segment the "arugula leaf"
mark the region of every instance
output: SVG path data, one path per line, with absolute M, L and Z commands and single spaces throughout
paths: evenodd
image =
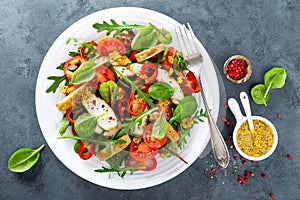
M 65 62 L 61 63 L 58 67 L 55 68 L 59 70 L 64 70 L 64 68 Z
M 55 93 L 60 84 L 64 81 L 65 81 L 65 85 L 68 85 L 69 83 L 69 81 L 65 75 L 61 75 L 63 76 L 50 76 L 46 79 L 51 80 L 53 80 L 54 81 L 52 85 L 50 85 L 46 91 L 46 93 L 50 93 L 51 92 Z
M 186 138 L 190 136 L 191 128 L 187 129 L 181 129 L 179 130 L 180 138 L 178 141 L 178 145 L 181 149 L 183 148 L 186 143 L 187 145 L 187 140 Z
M 113 31 L 116 31 L 116 36 L 117 36 L 122 33 L 122 32 L 126 30 L 128 31 L 133 29 L 140 28 L 144 27 L 144 25 L 131 24 L 127 24 L 127 23 L 123 21 L 122 24 L 117 24 L 115 20 L 111 19 L 111 24 L 110 24 L 105 21 L 102 22 L 104 23 L 95 23 L 93 26 L 93 28 L 97 29 L 98 32 L 101 32 L 107 30 L 106 36 L 110 35 Z
M 144 117 L 149 115 L 153 112 L 159 108 L 156 107 L 154 108 L 153 108 L 144 112 L 140 112 L 140 115 L 136 117 L 132 117 L 128 119 L 128 122 L 121 125 L 122 130 L 118 132 L 117 138 L 123 136 L 121 135 L 127 134 L 132 135 L 134 133 L 135 129 L 136 122 L 137 124 L 138 122 L 140 126 Z
M 94 139 L 84 137 L 76 136 L 66 135 L 68 136 L 61 136 L 56 138 L 59 139 L 65 139 L 82 140 L 87 142 L 91 142 L 96 144 L 105 145 L 122 144 L 126 143 L 126 141 L 122 140 L 109 140 L 105 141 Z
M 193 118 L 194 118 L 195 122 L 196 123 L 203 122 L 205 121 L 201 118 L 206 117 L 207 117 L 206 110 L 205 112 L 202 108 L 199 112 L 199 109 L 195 114 Z
M 174 59 L 173 67 L 175 70 L 176 71 L 183 71 L 184 74 L 187 74 L 189 71 L 187 67 L 186 66 L 185 61 L 181 52 L 177 52 Z
M 139 87 L 132 81 L 127 77 L 122 74 L 122 73 L 117 70 L 113 70 L 118 74 L 119 74 L 121 78 L 125 80 L 132 88 L 132 90 L 136 90 L 136 91 L 138 95 L 138 97 L 143 98 L 143 99 L 152 109 L 155 105 L 151 99 L 150 100 L 149 95 L 142 91 L 143 90 Z

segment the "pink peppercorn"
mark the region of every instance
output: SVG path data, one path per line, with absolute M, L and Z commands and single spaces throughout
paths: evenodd
M 269 193 L 270 198 L 274 198 L 276 196 L 272 193 Z
M 265 179 L 267 176 L 267 175 L 263 173 L 262 175 L 261 173 L 261 177 Z

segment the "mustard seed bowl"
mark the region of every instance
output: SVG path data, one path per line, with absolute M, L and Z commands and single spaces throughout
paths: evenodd
M 237 122 L 233 133 L 233 142 L 236 149 L 240 155 L 249 160 L 260 161 L 265 159 L 272 155 L 276 148 L 278 143 L 278 134 L 276 129 L 272 123 L 270 121 L 263 117 L 259 116 L 250 116 L 253 121 L 257 120 L 263 123 L 267 126 L 272 130 L 273 141 L 270 148 L 260 156 L 254 156 L 247 154 L 243 148 L 239 146 L 238 137 L 238 132 L 241 127 L 244 123 L 247 123 L 247 119 L 241 112 L 238 104 L 236 100 L 232 98 L 231 97 L 228 101 L 228 105 L 235 117 Z M 264 138 L 264 136 L 260 135 L 260 138 Z M 260 133 L 258 134 L 263 134 L 264 133 Z M 239 133 L 242 134 L 244 133 Z
M 235 55 L 230 57 L 225 61 L 224 66 L 224 74 L 227 79 L 232 82 L 235 83 L 239 84 L 245 82 L 249 79 L 252 74 L 252 66 L 250 62 L 245 56 L 239 55 Z

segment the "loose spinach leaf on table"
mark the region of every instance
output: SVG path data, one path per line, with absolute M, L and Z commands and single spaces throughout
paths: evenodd
M 251 94 L 253 101 L 257 104 L 262 104 L 266 106 L 267 105 L 266 102 L 267 102 L 269 97 L 268 93 L 266 93 L 267 90 L 264 84 L 259 84 L 257 85 L 251 89 Z
M 18 150 L 12 154 L 8 161 L 8 169 L 13 172 L 20 172 L 18 173 L 24 172 L 28 170 L 36 164 L 40 156 L 40 151 L 44 148 L 44 144 L 37 148 L 39 149 L 34 150 L 30 148 L 22 148 Z

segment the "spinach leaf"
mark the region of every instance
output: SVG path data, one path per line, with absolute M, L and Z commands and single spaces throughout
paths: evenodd
M 40 151 L 44 148 L 44 144 L 37 148 L 39 149 L 34 150 L 30 148 L 22 148 L 18 150 L 12 154 L 8 161 L 8 169 L 13 172 L 24 172 L 28 170 L 36 164 L 40 156 Z
M 81 137 L 89 137 L 93 135 L 97 127 L 97 120 L 101 117 L 107 114 L 108 113 L 106 113 L 96 116 L 92 116 L 88 114 L 84 114 L 79 116 L 75 121 L 74 124 L 74 128 L 77 134 Z
M 107 30 L 106 36 L 110 35 L 113 31 L 116 31 L 116 36 L 117 36 L 123 32 L 123 31 L 128 30 L 126 31 L 138 28 L 141 28 L 145 26 L 143 25 L 131 24 L 127 24 L 127 23 L 123 21 L 122 24 L 119 25 L 115 20 L 111 19 L 111 24 L 109 24 L 105 21 L 102 22 L 104 23 L 95 23 L 93 26 L 93 28 L 97 29 L 98 32 L 101 32 Z
M 145 26 L 147 27 L 142 28 L 138 34 L 134 37 L 131 46 L 131 48 L 134 50 L 148 49 L 154 47 L 157 43 L 158 42 L 157 31 L 151 26 Z
M 156 100 L 164 100 L 170 98 L 174 93 L 175 89 L 171 87 L 168 83 L 162 82 L 158 82 L 160 83 L 156 83 L 150 86 L 148 92 L 151 97 Z
M 65 81 L 65 85 L 68 85 L 69 81 L 65 75 L 61 75 L 63 76 L 50 76 L 46 79 L 51 80 L 55 81 L 51 84 L 53 85 L 50 85 L 46 91 L 46 93 L 50 93 L 51 92 L 55 93 L 60 84 L 64 81 Z
M 192 116 L 192 115 L 196 110 L 198 106 L 196 99 L 192 96 L 186 96 L 181 100 L 177 106 L 174 111 L 173 116 L 170 120 L 170 124 L 171 123 L 174 121 L 180 122 L 183 118 L 187 117 Z
M 163 28 L 161 28 L 158 32 L 158 41 L 165 44 L 170 44 L 172 41 L 172 36 L 170 32 Z
M 264 74 L 264 83 L 267 88 L 267 90 L 266 94 L 268 93 L 269 89 L 274 89 L 281 88 L 285 85 L 285 81 L 287 76 L 285 69 L 276 67 L 273 68 Z
M 152 132 L 152 136 L 158 139 L 163 139 L 165 136 L 167 132 L 168 128 L 167 120 L 166 119 L 164 113 L 161 113 L 160 115 L 155 121 L 153 125 Z
M 72 82 L 74 84 L 80 84 L 80 83 L 88 81 L 92 79 L 95 75 L 95 69 L 99 66 L 96 63 L 90 60 L 81 64 L 79 68 L 75 71 L 72 77 L 71 83 Z
M 64 134 L 69 125 L 69 121 L 65 115 L 64 115 L 61 120 L 59 124 L 59 134 L 62 135 Z
M 251 89 L 251 94 L 253 101 L 257 104 L 264 104 L 265 106 L 267 105 L 266 102 L 267 102 L 269 97 L 268 93 L 266 93 L 267 89 L 264 84 L 259 84 L 255 86 Z M 267 94 L 266 96 L 264 95 Z
M 117 87 L 117 84 L 113 81 L 109 81 L 101 83 L 99 91 L 101 96 L 107 103 L 111 103 L 111 97 L 114 91 Z

